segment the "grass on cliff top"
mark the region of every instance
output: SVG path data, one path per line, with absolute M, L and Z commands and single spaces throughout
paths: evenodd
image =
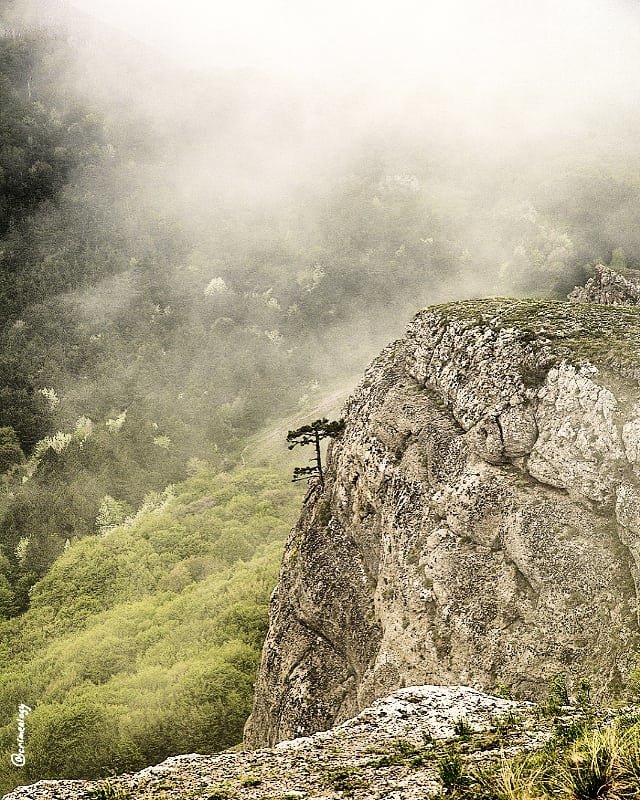
M 533 299 L 488 298 L 432 306 L 420 313 L 437 313 L 451 321 L 467 322 L 471 326 L 489 327 L 495 330 L 515 328 L 529 337 L 547 341 L 560 357 L 588 360 L 597 366 L 622 369 L 626 373 L 640 365 L 640 306 L 611 306 L 595 304 L 581 304 L 562 301 Z

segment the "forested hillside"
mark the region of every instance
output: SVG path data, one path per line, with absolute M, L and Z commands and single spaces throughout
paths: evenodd
M 107 529 L 69 547 L 32 591 L 30 609 L 19 617 L 0 624 L 0 791 L 45 777 L 103 776 L 155 763 L 176 752 L 211 752 L 238 744 L 251 707 L 254 678 L 266 629 L 269 597 L 276 579 L 282 546 L 301 497 L 284 476 L 264 469 L 245 469 L 224 475 L 201 468 L 195 477 L 149 500 L 124 527 Z M 10 755 L 15 749 L 15 707 L 24 702 L 35 710 L 29 717 L 29 759 L 21 771 L 11 765 Z
M 294 519 L 300 495 L 286 488 L 289 474 L 245 473 L 241 466 L 266 425 L 311 411 L 335 387 L 350 382 L 421 305 L 480 293 L 563 295 L 595 262 L 640 265 L 638 124 L 626 110 L 587 120 L 551 140 L 541 136 L 526 149 L 480 146 L 436 108 L 433 119 L 398 137 L 391 118 L 359 129 L 326 111 L 323 97 L 291 102 L 258 75 L 184 73 L 134 42 L 92 27 L 22 23 L 13 2 L 0 13 L 0 687 L 2 747 L 12 748 L 12 710 L 18 701 L 32 704 L 29 772 L 17 773 L 1 762 L 2 787 L 41 777 L 93 775 L 139 767 L 182 749 L 213 750 L 239 742 L 284 535 Z M 51 754 L 46 745 L 51 739 L 74 743 Z

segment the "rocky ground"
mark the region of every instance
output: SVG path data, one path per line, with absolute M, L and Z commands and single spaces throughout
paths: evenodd
M 553 733 L 553 726 L 532 703 L 513 702 L 461 686 L 421 686 L 398 690 L 334 729 L 282 743 L 273 748 L 242 752 L 227 752 L 212 756 L 196 755 L 175 756 L 154 767 L 101 782 L 71 781 L 44 781 L 12 791 L 3 800 L 146 800 L 152 798 L 190 800 L 280 800 L 300 798 L 387 798 L 391 800 L 408 800 L 437 796 L 444 790 L 441 775 L 449 760 L 460 756 L 467 772 L 523 750 L 541 747 Z
M 439 796 L 444 789 L 441 776 L 446 774 L 447 764 L 459 754 L 468 773 L 526 749 L 540 748 L 553 734 L 555 725 L 532 704 L 501 699 L 466 687 L 421 686 L 402 689 L 377 702 L 352 719 L 327 732 L 284 742 L 273 748 L 244 752 L 227 752 L 212 756 L 180 755 L 133 775 L 125 775 L 98 783 L 79 781 L 44 781 L 12 791 L 3 800 L 146 800 L 150 798 L 220 800 L 294 800 L 298 798 L 381 798 L 407 800 Z

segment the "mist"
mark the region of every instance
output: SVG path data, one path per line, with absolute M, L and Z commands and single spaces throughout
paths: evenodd
M 106 139 L 116 155 L 97 192 L 85 175 L 92 217 L 117 230 L 122 259 L 117 271 L 67 293 L 69 302 L 85 320 L 100 319 L 108 326 L 141 301 L 132 276 L 147 259 L 150 282 L 161 271 L 162 281 L 190 287 L 191 299 L 182 301 L 195 327 L 203 322 L 197 301 L 211 282 L 221 279 L 229 294 L 215 298 L 221 308 L 231 295 L 245 308 L 217 314 L 248 327 L 267 310 L 263 328 L 276 341 L 288 325 L 293 348 L 308 347 L 310 382 L 357 375 L 381 346 L 400 333 L 416 309 L 428 304 L 489 294 L 562 296 L 597 263 L 619 255 L 630 267 L 640 263 L 636 169 L 640 117 L 636 100 L 640 86 L 640 10 L 625 2 L 486 2 L 270 3 L 228 3 L 73 0 L 69 3 L 32 0 L 15 6 L 15 17 L 29 28 L 47 26 L 67 38 L 66 60 L 48 66 L 65 103 L 81 102 L 103 122 Z M 161 228 L 175 250 L 160 269 L 155 266 Z M 255 360 L 238 340 L 238 363 Z
M 576 164 L 634 159 L 638 128 L 636 105 L 640 80 L 640 12 L 630 2 L 525 3 L 521 2 L 387 3 L 239 3 L 229 7 L 195 1 L 180 3 L 74 1 L 63 16 L 70 27 L 91 19 L 119 45 L 111 52 L 80 48 L 82 83 L 88 84 L 92 59 L 95 78 L 88 91 L 96 97 L 132 103 L 148 115 L 147 126 L 154 136 L 162 127 L 159 144 L 165 180 L 174 204 L 201 218 L 221 197 L 244 206 L 262 202 L 272 209 L 294 201 L 300 192 L 320 195 L 372 151 L 387 161 L 388 170 L 417 175 L 425 192 L 442 193 L 453 203 L 450 222 L 458 230 L 463 214 L 466 244 L 483 272 L 490 261 L 502 264 L 499 274 L 503 291 L 513 290 L 504 263 L 512 255 L 503 243 L 512 239 L 501 205 L 535 202 L 537 195 L 570 191 Z M 139 50 L 137 65 L 129 51 L 123 64 L 113 57 L 126 38 Z M 487 230 L 486 205 L 497 205 L 490 226 L 501 228 L 500 242 Z M 476 208 L 458 208 L 467 198 Z

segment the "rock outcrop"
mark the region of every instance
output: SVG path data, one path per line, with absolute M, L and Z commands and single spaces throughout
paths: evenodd
M 270 627 L 257 680 L 255 706 L 245 732 L 245 743 L 252 748 L 330 728 L 400 687 L 422 684 L 466 684 L 487 690 L 504 683 L 518 696 L 536 698 L 554 673 L 588 677 L 599 690 L 617 691 L 632 668 L 639 643 L 640 525 L 640 309 L 555 302 L 498 299 L 466 302 L 430 308 L 418 314 L 404 337 L 387 347 L 369 368 L 346 407 L 344 435 L 331 446 L 324 489 L 312 487 L 286 547 L 279 583 L 272 599 Z
M 276 748 L 245 752 L 227 752 L 211 756 L 193 754 L 174 757 L 132 775 L 124 775 L 101 782 L 75 781 L 44 781 L 16 789 L 2 800 L 86 800 L 102 798 L 124 798 L 131 800 L 192 800 L 232 798 L 236 800 L 272 800 L 276 798 L 341 798 L 346 796 L 369 800 L 385 797 L 397 800 L 417 800 L 440 795 L 442 788 L 437 762 L 455 747 L 468 770 L 501 762 L 507 756 L 526 749 L 535 749 L 545 744 L 555 732 L 551 720 L 541 718 L 530 704 L 518 703 L 483 694 L 468 688 L 423 686 L 400 690 L 331 731 L 282 743 Z M 569 721 L 579 712 L 566 708 Z
M 636 305 L 640 303 L 640 271 L 626 269 L 622 271 L 605 265 L 598 265 L 595 269 L 595 275 L 586 282 L 585 286 L 577 287 L 571 292 L 568 299 L 573 302 L 584 303 L 592 303 L 612 305 Z

